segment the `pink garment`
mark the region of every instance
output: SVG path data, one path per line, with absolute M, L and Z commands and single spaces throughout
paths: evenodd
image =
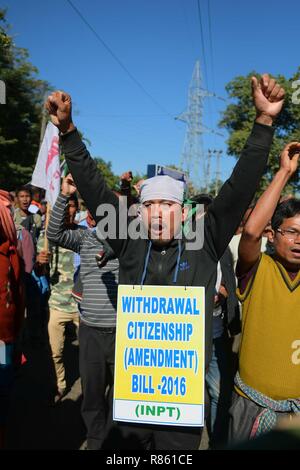
M 24 263 L 24 268 L 26 273 L 31 273 L 33 269 L 35 258 L 35 249 L 31 234 L 24 228 L 22 228 L 22 232 L 20 244 L 19 246 Z

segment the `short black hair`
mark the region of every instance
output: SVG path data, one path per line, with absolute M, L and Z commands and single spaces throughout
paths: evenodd
M 300 214 L 300 200 L 295 198 L 290 198 L 278 204 L 271 220 L 271 225 L 273 230 L 277 230 L 280 226 L 282 223 L 284 219 L 293 217 L 299 214 Z
M 40 194 L 41 192 L 41 188 L 39 188 L 35 186 L 31 185 L 31 190 L 33 194 L 38 193 Z
M 17 188 L 15 193 L 18 198 L 19 193 L 23 191 L 29 193 L 32 199 L 32 192 L 30 186 L 26 185 L 24 185 Z
M 79 206 L 79 203 L 78 198 L 76 194 L 77 193 L 73 193 L 71 196 L 70 194 L 69 201 L 74 201 L 74 203 L 78 211 Z

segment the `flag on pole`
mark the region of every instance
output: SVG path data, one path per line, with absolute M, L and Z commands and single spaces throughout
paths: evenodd
M 61 173 L 59 157 L 59 144 L 58 129 L 50 122 L 48 122 L 43 140 L 39 152 L 31 183 L 32 185 L 46 190 L 46 199 L 50 204 L 52 208 L 54 205 L 60 190 L 60 183 Z

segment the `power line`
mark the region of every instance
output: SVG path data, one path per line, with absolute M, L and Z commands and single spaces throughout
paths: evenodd
M 193 33 L 190 21 L 189 20 L 186 7 L 186 2 L 184 1 L 180 1 L 180 5 L 182 9 L 185 25 L 187 38 L 189 37 L 191 44 L 193 50 L 194 48 L 195 54 L 196 52 L 195 57 L 199 57 L 198 41 L 196 45 L 196 39 Z
M 206 84 L 206 88 L 210 87 L 209 86 L 208 79 L 208 69 L 206 59 L 205 46 L 204 37 L 204 33 L 202 19 L 202 15 L 201 11 L 200 0 L 197 0 L 198 12 L 198 17 L 200 28 L 201 44 L 202 48 L 203 62 L 203 67 L 205 78 Z M 210 100 L 209 99 L 208 106 L 208 113 L 210 126 L 213 127 L 213 119 L 212 114 L 213 116 L 212 108 Z M 215 142 L 215 134 L 213 138 Z
M 213 50 L 212 33 L 211 22 L 210 1 L 211 0 L 207 0 L 207 4 L 208 24 L 209 39 L 210 57 L 211 74 L 212 92 L 215 93 L 215 81 L 214 77 Z M 215 111 L 214 101 L 212 104 L 212 117 Z M 214 146 L 216 140 L 215 133 L 213 136 Z M 212 124 L 213 122 L 213 116 L 212 118 Z
M 77 113 L 80 117 L 85 117 L 90 118 L 90 117 L 111 118 L 135 118 L 133 119 L 140 118 L 157 118 L 166 117 L 166 113 L 160 114 L 114 114 L 94 113 Z
M 200 0 L 197 0 L 198 12 L 198 17 L 200 28 L 201 43 L 202 49 L 203 61 L 205 78 L 206 82 L 206 87 L 208 87 L 207 68 L 206 59 L 204 42 L 204 38 L 202 22 L 201 9 L 200 4 Z
M 123 70 L 130 78 L 148 98 L 162 111 L 173 119 L 173 116 L 147 91 L 144 87 L 133 75 L 112 50 L 91 25 L 86 19 L 76 6 L 75 6 L 71 0 L 66 0 L 76 13 L 90 30 L 101 44 L 114 59 Z
M 215 86 L 214 73 L 214 69 L 213 56 L 214 58 L 213 51 L 212 32 L 211 23 L 211 17 L 210 4 L 210 0 L 207 0 L 208 20 L 209 38 L 210 50 L 211 64 L 212 84 L 212 91 L 215 92 Z

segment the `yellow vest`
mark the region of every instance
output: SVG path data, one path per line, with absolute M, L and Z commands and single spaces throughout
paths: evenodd
M 240 375 L 244 383 L 264 394 L 276 400 L 300 397 L 300 270 L 293 282 L 284 268 L 279 262 L 273 260 L 270 256 L 262 254 L 257 271 L 249 282 L 243 295 L 237 288 L 238 299 L 243 303 L 242 318 L 242 334 L 240 347 L 239 364 Z

